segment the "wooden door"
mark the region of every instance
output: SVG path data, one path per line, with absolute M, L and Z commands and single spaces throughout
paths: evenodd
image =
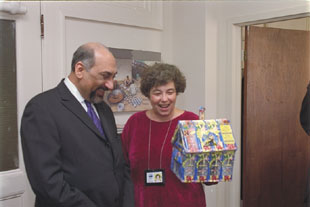
M 288 30 L 257 27 L 252 26 L 248 28 L 246 42 L 246 67 L 244 76 L 243 129 L 243 178 L 242 191 L 244 207 L 302 207 L 306 185 L 307 174 L 310 161 L 309 157 L 310 139 L 301 128 L 299 121 L 299 115 L 301 103 L 306 91 L 306 87 L 310 76 L 310 33 L 305 31 Z

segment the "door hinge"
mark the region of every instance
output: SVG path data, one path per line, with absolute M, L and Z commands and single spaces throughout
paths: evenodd
M 41 14 L 40 21 L 41 34 L 41 38 L 44 38 L 44 16 L 45 15 Z

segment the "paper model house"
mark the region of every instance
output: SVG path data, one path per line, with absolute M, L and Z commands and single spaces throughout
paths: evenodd
M 230 181 L 232 178 L 234 158 L 237 147 L 232 132 L 229 119 L 215 119 L 213 120 L 193 120 L 179 121 L 172 140 L 173 148 L 171 162 L 171 169 L 182 182 L 211 182 Z

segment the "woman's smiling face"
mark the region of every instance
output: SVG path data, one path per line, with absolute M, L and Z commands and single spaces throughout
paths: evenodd
M 170 120 L 173 116 L 176 100 L 177 95 L 175 85 L 173 81 L 171 81 L 167 83 L 168 84 L 158 86 L 151 88 L 149 98 L 150 101 L 152 106 L 152 110 L 154 114 L 158 119 L 163 120 Z

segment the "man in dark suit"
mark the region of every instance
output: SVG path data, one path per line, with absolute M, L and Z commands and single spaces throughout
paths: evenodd
M 26 106 L 21 123 L 21 138 L 26 171 L 33 190 L 36 195 L 36 201 L 35 206 L 41 207 L 134 207 L 133 185 L 130 178 L 129 167 L 124 159 L 120 139 L 118 135 L 113 114 L 108 105 L 103 102 L 104 91 L 113 89 L 113 80 L 117 72 L 115 59 L 109 50 L 100 43 L 88 43 L 79 47 L 73 55 L 71 67 L 72 71 L 66 79 L 62 80 L 56 88 L 42 93 L 32 98 Z M 99 117 L 99 124 L 91 120 Z
M 305 132 L 310 136 L 310 81 L 307 87 L 307 91 L 304 97 L 301 105 L 300 116 L 300 123 Z M 305 203 L 307 207 L 310 207 L 310 167 L 308 171 L 308 173 L 306 189 L 304 203 Z
M 307 91 L 304 97 L 301 108 L 300 115 L 300 121 L 301 125 L 306 133 L 310 136 L 310 81 L 307 87 Z

